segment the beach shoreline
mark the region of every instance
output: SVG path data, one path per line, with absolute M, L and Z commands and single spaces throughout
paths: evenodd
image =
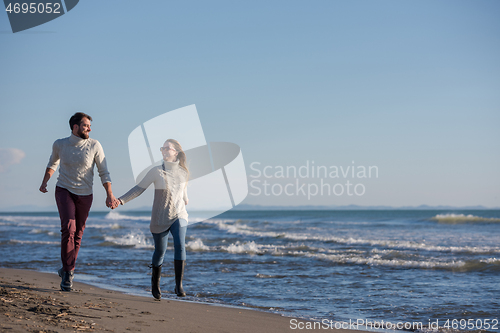
M 166 260 L 162 277 L 163 303 L 199 303 L 207 308 L 224 307 L 256 311 L 281 317 L 281 330 L 303 331 L 290 318 L 299 318 L 304 322 L 316 324 L 330 321 L 342 329 L 392 333 L 407 329 L 424 332 L 439 325 L 439 331 L 447 332 L 446 324 L 474 321 L 478 329 L 485 329 L 488 321 L 492 332 L 498 332 L 498 306 L 494 295 L 498 292 L 499 252 L 499 229 L 490 219 L 500 219 L 500 212 L 483 211 L 479 213 L 470 211 L 448 212 L 305 212 L 286 211 L 282 212 L 228 212 L 219 218 L 196 224 L 190 228 L 185 247 L 189 250 L 189 264 L 185 280 L 188 297 L 178 299 L 173 292 L 174 272 L 171 259 Z M 149 291 L 151 275 L 148 267 L 154 246 L 149 233 L 149 217 L 142 213 L 117 214 L 111 218 L 108 214 L 90 214 L 86 229 L 85 246 L 79 253 L 79 270 L 75 276 L 76 286 L 81 283 L 154 301 Z M 19 293 L 23 281 L 39 288 L 44 287 L 34 280 L 48 272 L 47 288 L 59 292 L 60 278 L 55 274 L 60 265 L 60 222 L 57 213 L 32 215 L 0 215 L 0 266 L 38 272 L 28 280 L 9 280 L 13 291 Z M 460 220 L 459 224 L 441 223 L 442 218 Z
M 152 297 L 148 297 L 125 294 L 117 291 L 104 289 L 76 281 L 73 292 L 61 292 L 59 286 L 59 277 L 55 274 L 20 269 L 0 268 L 0 327 L 2 332 L 155 332 L 160 331 L 185 332 L 270 332 L 315 331 L 307 328 L 312 322 L 305 320 L 257 310 L 192 302 L 172 299 L 164 299 L 157 301 Z M 334 329 L 339 333 L 353 332 L 352 330 Z M 316 326 L 317 330 L 324 330 Z

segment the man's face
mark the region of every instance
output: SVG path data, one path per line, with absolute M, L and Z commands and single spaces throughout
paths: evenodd
M 78 127 L 76 135 L 82 138 L 83 139 L 87 139 L 89 138 L 89 134 L 91 131 L 91 123 L 89 119 L 87 118 L 82 118 L 82 121 L 81 121 L 79 126 Z

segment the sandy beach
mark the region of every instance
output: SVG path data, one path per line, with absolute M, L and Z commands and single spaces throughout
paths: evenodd
M 290 322 L 291 318 L 259 311 L 164 299 L 159 301 L 146 297 L 128 295 L 115 291 L 103 289 L 75 281 L 74 292 L 62 292 L 59 288 L 59 277 L 55 274 L 42 273 L 34 271 L 0 268 L 0 327 L 2 332 L 153 332 L 289 332 L 298 330 L 297 325 L 293 325 L 297 329 L 292 329 Z M 348 330 L 334 330 L 340 333 Z M 312 331 L 304 329 L 299 331 Z

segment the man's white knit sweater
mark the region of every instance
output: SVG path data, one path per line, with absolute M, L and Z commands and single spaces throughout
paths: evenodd
M 97 140 L 89 138 L 84 139 L 71 134 L 71 136 L 63 139 L 56 140 L 53 145 L 52 152 L 47 167 L 55 171 L 60 163 L 59 176 L 56 185 L 66 189 L 72 193 L 78 195 L 88 195 L 92 194 L 92 190 L 94 173 L 94 165 L 96 165 L 98 170 L 99 175 L 103 184 L 111 181 L 106 162 L 105 156 L 101 145 Z
M 151 233 L 159 233 L 167 231 L 176 219 L 184 219 L 187 223 L 188 215 L 185 207 L 185 203 L 188 199 L 187 194 L 187 183 L 188 173 L 183 168 L 179 167 L 179 160 L 172 162 L 163 161 L 163 165 L 153 167 L 139 183 L 125 194 L 118 199 L 124 204 L 142 194 L 153 182 L 155 186 L 155 192 L 150 227 Z

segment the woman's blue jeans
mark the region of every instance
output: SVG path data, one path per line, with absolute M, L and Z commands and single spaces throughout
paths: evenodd
M 168 236 L 169 232 L 171 233 L 174 241 L 174 260 L 186 260 L 185 242 L 185 238 L 187 229 L 187 224 L 185 220 L 183 222 L 184 227 L 181 227 L 180 219 L 177 219 L 171 226 L 170 228 L 165 231 L 161 233 L 152 233 L 153 237 L 155 246 L 155 250 L 152 259 L 152 263 L 154 266 L 158 266 L 162 265 L 166 251 L 168 242 Z

